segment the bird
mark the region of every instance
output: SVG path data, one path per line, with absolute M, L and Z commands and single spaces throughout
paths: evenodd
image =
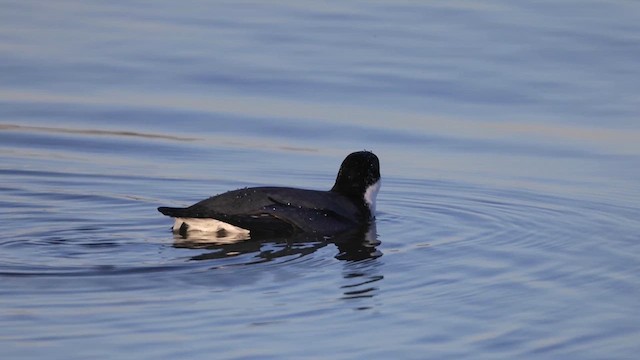
M 223 236 L 231 234 L 242 235 L 248 238 L 261 238 L 279 236 L 290 236 L 296 234 L 310 234 L 329 237 L 350 231 L 364 231 L 375 218 L 376 200 L 381 184 L 379 159 L 373 152 L 364 150 L 351 153 L 342 162 L 332 188 L 328 191 L 303 189 L 288 187 L 250 187 L 229 191 L 206 199 L 184 208 L 174 207 L 159 207 L 158 211 L 167 216 L 174 218 L 173 232 L 186 237 L 189 233 L 196 232 L 214 233 Z

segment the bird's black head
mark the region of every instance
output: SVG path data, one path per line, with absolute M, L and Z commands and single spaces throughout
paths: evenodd
M 378 190 L 380 186 L 380 171 L 379 160 L 377 156 L 371 152 L 367 151 L 360 151 L 349 154 L 342 163 L 334 185 L 331 191 L 342 194 L 354 199 L 364 200 L 365 204 L 371 209 L 372 217 L 375 210 L 375 201 Z

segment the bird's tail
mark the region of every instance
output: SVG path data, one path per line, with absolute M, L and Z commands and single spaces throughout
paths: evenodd
M 172 217 L 186 217 L 187 215 L 187 208 L 183 208 L 163 207 L 158 207 L 158 211 L 162 213 L 164 215 Z

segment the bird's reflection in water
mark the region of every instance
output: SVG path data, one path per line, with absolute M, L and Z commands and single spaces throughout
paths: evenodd
M 256 239 L 223 237 L 222 234 L 213 234 L 193 233 L 186 237 L 176 235 L 174 245 L 178 248 L 186 248 L 205 251 L 189 258 L 198 261 L 210 260 L 215 263 L 215 261 L 236 257 L 240 260 L 232 265 L 239 266 L 250 265 L 271 262 L 278 262 L 282 264 L 311 255 L 318 250 L 328 246 L 335 246 L 338 250 L 334 257 L 343 263 L 342 276 L 339 286 L 341 300 L 346 301 L 356 310 L 367 310 L 376 308 L 378 304 L 374 298 L 379 292 L 380 281 L 384 278 L 381 272 L 381 262 L 376 260 L 383 254 L 376 248 L 381 244 L 377 239 L 375 222 L 365 230 L 342 234 L 328 238 L 306 235 L 301 235 L 293 237 Z M 228 268 L 229 264 L 225 262 L 222 268 Z M 217 264 L 211 269 L 217 269 Z
M 351 302 L 356 310 L 367 310 L 375 308 L 377 304 L 373 299 L 380 291 L 380 281 L 384 279 L 381 270 L 382 262 L 375 260 L 383 254 L 375 248 L 381 243 L 377 240 L 375 224 L 374 222 L 362 242 L 347 242 L 341 245 L 337 244 L 340 253 L 335 257 L 342 260 L 349 260 L 344 264 L 343 271 L 343 285 L 340 287 L 343 294 L 340 299 Z
M 178 234 L 174 234 L 174 247 L 179 248 L 202 249 L 207 251 L 194 256 L 190 260 L 209 260 L 222 259 L 247 254 L 256 254 L 250 261 L 244 262 L 245 265 L 272 261 L 280 258 L 294 256 L 300 257 L 309 255 L 333 243 L 337 247 L 338 253 L 334 258 L 346 261 L 358 261 L 380 257 L 382 253 L 376 248 L 380 243 L 377 239 L 376 224 L 372 223 L 369 227 L 363 230 L 344 233 L 330 237 L 316 236 L 312 234 L 300 234 L 296 236 L 253 239 L 246 237 L 234 235 L 209 233 L 188 233 L 184 236 Z

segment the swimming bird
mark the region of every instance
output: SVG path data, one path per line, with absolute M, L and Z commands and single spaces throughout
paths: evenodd
M 198 202 L 186 208 L 162 207 L 157 208 L 162 214 L 175 218 L 173 231 L 184 236 L 193 231 L 242 234 L 252 238 L 275 236 L 285 236 L 297 233 L 309 233 L 325 236 L 330 236 L 354 230 L 364 230 L 375 217 L 376 199 L 381 183 L 378 157 L 370 151 L 358 151 L 348 155 L 341 164 L 333 187 L 327 191 L 311 190 L 286 187 L 256 187 L 239 189 L 220 194 Z

